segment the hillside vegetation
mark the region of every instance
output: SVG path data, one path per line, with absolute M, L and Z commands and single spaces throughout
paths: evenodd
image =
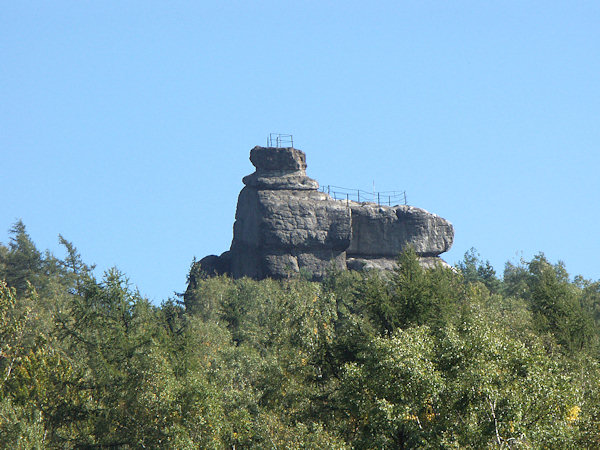
M 333 272 L 321 283 L 309 282 L 300 275 L 282 281 L 197 277 L 184 302 L 170 299 L 156 307 L 132 289 L 125 275 L 113 268 L 97 280 L 72 244 L 60 237 L 65 253 L 62 259 L 37 249 L 20 221 L 12 227 L 10 243 L 0 246 L 0 375 L 0 448 L 9 448 L 316 448 L 600 448 L 600 283 L 569 276 L 562 264 L 551 263 L 541 254 L 518 265 L 507 264 L 502 278 L 472 250 L 455 269 L 422 270 L 412 250 L 400 255 L 400 269 L 386 276 L 377 273 Z

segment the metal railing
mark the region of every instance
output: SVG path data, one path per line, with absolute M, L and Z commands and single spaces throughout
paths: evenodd
M 267 139 L 267 147 L 274 147 L 278 148 L 283 147 L 293 147 L 293 136 L 290 134 L 270 133 Z
M 407 200 L 406 191 L 389 191 L 371 192 L 358 189 L 352 189 L 336 186 L 328 185 L 326 186 L 321 186 L 320 191 L 328 194 L 336 200 L 342 200 L 360 202 L 358 203 L 365 202 L 375 203 L 379 205 L 386 205 L 391 206 L 400 204 L 407 205 Z

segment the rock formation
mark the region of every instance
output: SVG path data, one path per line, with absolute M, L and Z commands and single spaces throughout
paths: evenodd
M 450 249 L 453 239 L 453 227 L 448 221 L 436 215 L 419 208 L 405 205 L 387 206 L 382 206 L 372 203 L 359 203 L 350 203 L 352 227 L 352 237 L 350 245 L 346 251 L 348 268 L 356 270 L 373 268 L 388 269 L 395 267 L 395 262 L 398 256 L 407 245 L 411 245 L 419 257 L 421 264 L 427 267 L 432 267 L 437 263 L 446 264 L 437 256 Z
M 296 148 L 257 147 L 251 149 L 250 160 L 257 170 L 243 179 L 245 186 L 239 194 L 231 248 L 220 256 L 211 255 L 201 259 L 195 268 L 209 274 L 228 274 L 237 279 L 246 276 L 258 279 L 269 277 L 282 278 L 300 270 L 319 280 L 332 266 L 343 269 L 363 270 L 372 268 L 389 269 L 395 267 L 395 260 L 407 245 L 411 245 L 419 256 L 423 265 L 430 267 L 438 263 L 446 264 L 437 256 L 449 249 L 453 240 L 453 227 L 447 220 L 421 209 L 407 205 L 383 206 L 374 203 L 337 200 L 318 190 L 318 183 L 306 175 L 306 155 Z

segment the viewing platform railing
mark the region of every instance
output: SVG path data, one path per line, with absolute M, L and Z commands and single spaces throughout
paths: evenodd
M 319 190 L 322 192 L 326 193 L 336 200 L 342 200 L 359 202 L 368 202 L 375 203 L 379 205 L 385 205 L 392 206 L 402 204 L 407 206 L 407 200 L 406 191 L 382 191 L 378 192 L 374 191 L 371 192 L 358 189 L 352 189 L 336 186 L 329 185 L 325 186 L 321 186 Z
M 293 136 L 290 134 L 270 133 L 267 139 L 267 147 L 274 147 L 278 148 L 285 147 L 293 147 Z

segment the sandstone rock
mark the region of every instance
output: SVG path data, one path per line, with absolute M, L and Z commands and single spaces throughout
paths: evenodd
M 367 258 L 347 257 L 346 264 L 347 262 L 347 269 L 352 270 L 358 271 L 373 270 L 385 270 L 390 271 L 398 267 L 395 259 L 389 258 Z
M 209 255 L 203 258 L 198 262 L 200 270 L 206 274 L 210 276 L 215 275 L 220 275 L 229 274 L 231 270 L 231 263 L 230 252 L 228 251 L 223 253 L 219 256 L 213 255 Z
M 256 169 L 254 173 L 243 178 L 243 181 L 246 186 L 267 190 L 317 190 L 319 186 L 317 182 L 307 177 L 305 172 L 306 166 L 306 158 L 304 152 L 293 148 L 266 148 L 257 146 L 251 150 L 250 159 Z
M 285 148 L 267 147 L 255 146 L 251 151 L 250 156 L 250 160 L 255 167 L 260 171 L 274 171 L 278 172 L 283 171 L 294 171 L 304 172 L 307 166 L 305 152 L 291 147 Z
M 404 250 L 407 245 L 411 245 L 418 256 L 436 256 L 448 250 L 452 244 L 454 232 L 451 224 L 443 218 L 419 208 L 404 205 L 388 206 L 382 206 L 372 203 L 361 203 L 351 202 L 352 218 L 352 240 L 347 252 L 349 257 L 363 256 L 368 258 L 381 257 L 395 258 Z
M 279 176 L 271 173 L 258 175 L 260 174 L 255 173 L 243 178 L 243 182 L 247 186 L 265 190 L 316 190 L 319 186 L 317 182 L 304 175 L 290 174 L 286 174 Z
M 274 148 L 254 147 L 249 155 L 256 172 L 243 178 L 245 186 L 239 194 L 231 249 L 220 256 L 211 255 L 202 259 L 191 272 L 189 291 L 195 283 L 191 276 L 222 274 L 228 274 L 236 278 L 247 276 L 258 279 L 267 277 L 282 278 L 302 270 L 316 279 L 323 277 L 330 268 L 360 270 L 391 270 L 396 267 L 396 259 L 408 244 L 414 248 L 424 267 L 434 267 L 438 264 L 446 264 L 437 256 L 450 248 L 453 240 L 453 226 L 443 218 L 419 208 L 402 205 L 390 206 L 334 200 L 328 195 L 318 190 L 318 183 L 306 175 L 306 157 L 303 151 L 292 148 Z
M 247 276 L 258 278 L 271 277 L 280 278 L 303 269 L 320 278 L 331 264 L 345 266 L 345 250 L 350 243 L 351 233 L 350 210 L 344 205 L 331 199 L 328 195 L 316 190 L 292 189 L 267 190 L 251 185 L 245 187 L 239 195 L 231 251 L 232 257 L 231 274 L 236 278 Z
M 371 258 L 347 257 L 346 261 L 347 269 L 358 271 L 376 270 L 385 271 L 390 271 L 395 269 L 398 267 L 397 258 Z M 446 268 L 450 268 L 452 267 L 439 257 L 433 256 L 428 257 L 419 257 L 418 259 L 421 266 L 427 269 L 432 269 L 438 266 Z

